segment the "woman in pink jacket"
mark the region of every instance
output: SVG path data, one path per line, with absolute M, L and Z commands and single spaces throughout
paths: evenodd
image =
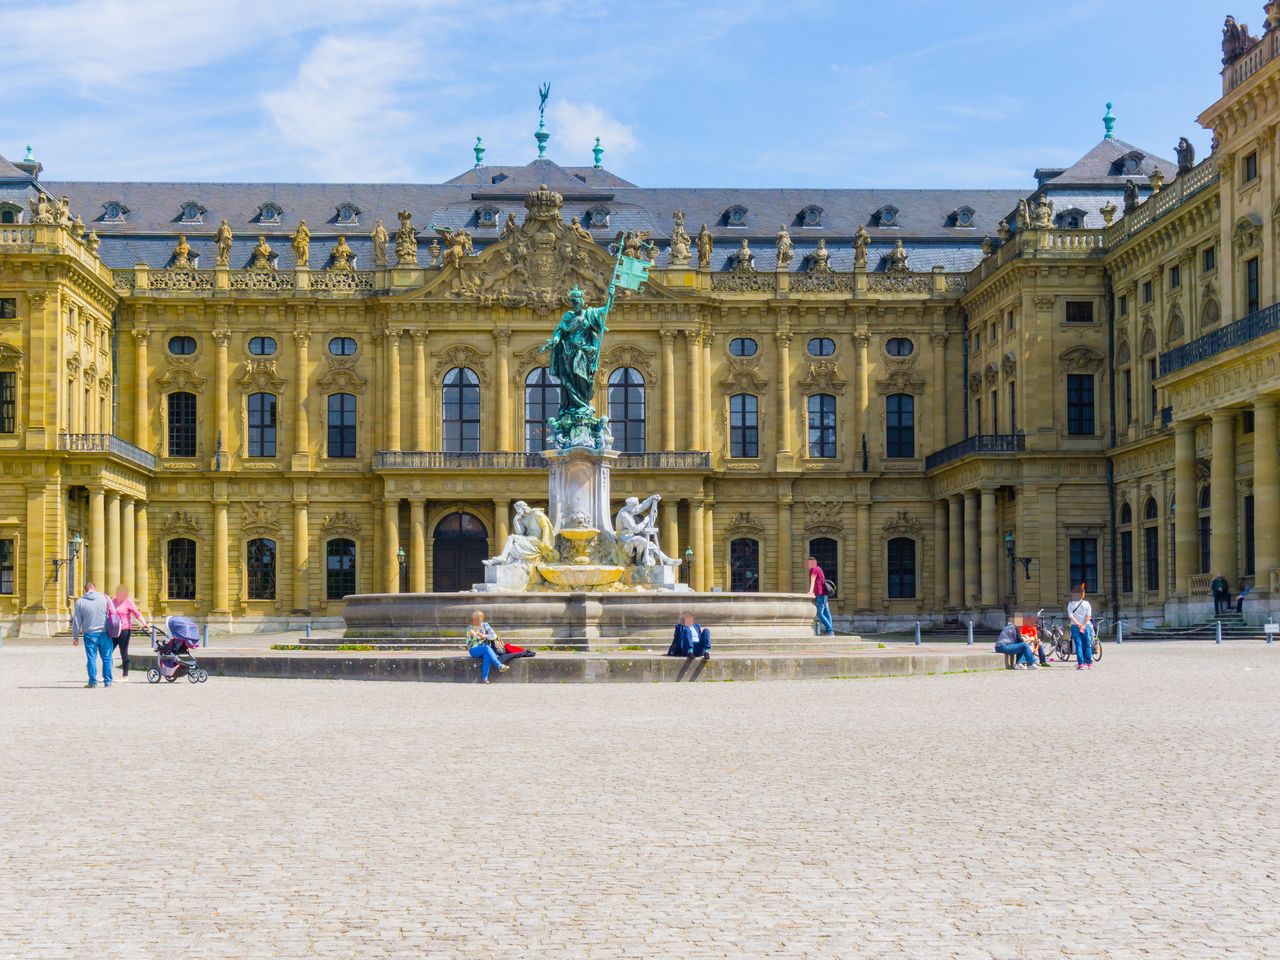
M 133 624 L 135 620 L 142 629 L 149 629 L 149 625 L 145 620 L 126 588 L 122 585 L 117 587 L 114 597 L 114 605 L 121 628 L 119 636 L 113 639 L 113 651 L 118 650 L 121 656 L 122 675 L 120 679 L 127 680 L 129 671 L 128 646 Z

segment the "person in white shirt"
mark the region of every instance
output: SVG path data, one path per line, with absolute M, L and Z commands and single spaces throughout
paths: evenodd
M 1073 592 L 1071 601 L 1067 605 L 1066 611 L 1070 624 L 1072 637 L 1077 657 L 1077 669 L 1091 668 L 1093 664 L 1092 650 L 1093 630 L 1091 605 L 1086 597 L 1085 586 L 1082 582 L 1078 592 Z

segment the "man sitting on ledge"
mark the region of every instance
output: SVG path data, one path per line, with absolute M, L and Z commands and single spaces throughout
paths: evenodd
M 1037 669 L 1035 657 L 1030 644 L 1021 639 L 1018 627 L 1010 620 L 1000 634 L 995 645 L 995 652 L 1016 657 L 1016 669 Z
M 700 656 L 707 662 L 710 658 L 710 648 L 711 638 L 709 629 L 702 628 L 696 623 L 692 612 L 686 610 L 681 617 L 681 621 L 675 628 L 672 644 L 667 652 L 667 656 L 683 656 L 690 659 Z

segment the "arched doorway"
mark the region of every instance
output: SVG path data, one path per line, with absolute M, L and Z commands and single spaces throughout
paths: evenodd
M 455 512 L 444 517 L 435 528 L 433 547 L 433 592 L 457 592 L 471 589 L 472 585 L 484 581 L 483 561 L 489 554 L 486 528 L 476 516 L 463 512 Z

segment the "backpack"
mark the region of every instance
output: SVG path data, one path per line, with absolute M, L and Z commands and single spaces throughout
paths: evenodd
M 107 602 L 106 632 L 111 639 L 118 639 L 123 630 L 123 626 L 119 615 L 115 605 L 112 599 L 108 597 Z
M 832 598 L 838 597 L 838 588 L 836 583 L 830 579 L 825 579 L 825 595 Z

